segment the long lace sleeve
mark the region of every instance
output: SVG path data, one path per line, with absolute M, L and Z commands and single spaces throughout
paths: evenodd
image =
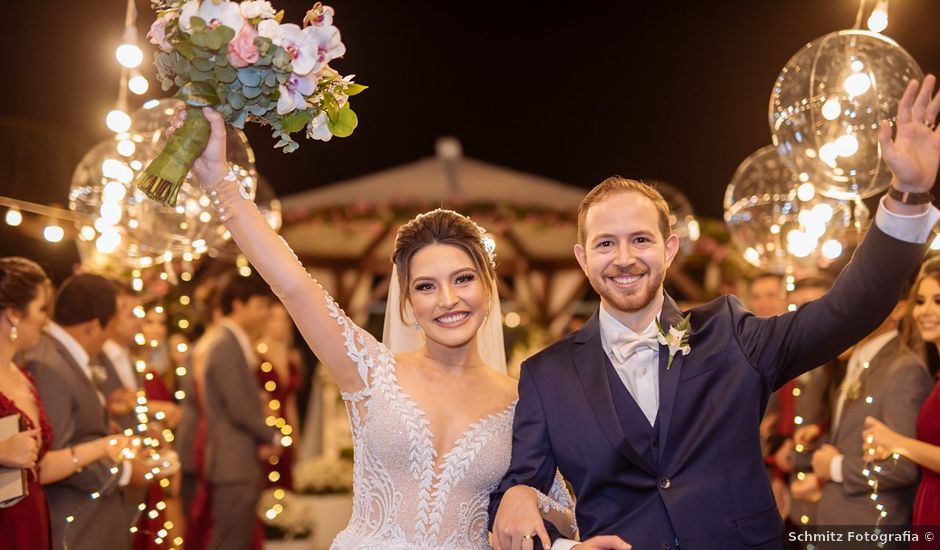
M 270 226 L 252 201 L 243 198 L 233 177 L 227 177 L 209 190 L 209 196 L 219 215 L 244 255 L 269 285 L 274 293 L 285 306 L 307 343 L 335 378 L 341 390 L 350 393 L 360 391 L 369 384 L 362 351 L 368 347 L 362 330 L 351 322 L 319 283 L 311 277 L 289 246 Z
M 548 496 L 537 489 L 532 488 L 538 494 L 538 506 L 543 518 L 556 526 L 564 537 L 572 539 L 577 538 L 578 528 L 575 513 L 575 503 L 560 472 L 556 471 L 555 479 Z

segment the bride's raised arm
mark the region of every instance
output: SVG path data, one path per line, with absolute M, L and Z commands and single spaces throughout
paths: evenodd
M 252 201 L 242 198 L 234 179 L 227 179 L 229 174 L 225 151 L 225 127 L 221 115 L 208 108 L 203 111 L 211 126 L 210 138 L 206 149 L 193 165 L 192 172 L 201 185 L 209 194 L 227 228 L 244 255 L 270 286 L 275 294 L 285 306 L 308 344 L 336 380 L 341 390 L 348 393 L 356 392 L 365 387 L 366 372 L 361 372 L 349 354 L 359 352 L 365 345 L 358 337 L 356 327 L 347 319 L 320 285 L 309 275 L 285 241 L 272 229 Z M 174 119 L 172 129 L 180 127 L 185 117 L 185 111 L 180 111 Z M 348 350 L 348 342 L 358 348 Z

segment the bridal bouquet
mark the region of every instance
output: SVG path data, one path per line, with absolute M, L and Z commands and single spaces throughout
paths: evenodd
M 178 97 L 187 104 L 187 116 L 183 126 L 168 139 L 164 149 L 143 172 L 135 183 L 151 198 L 167 205 L 175 205 L 177 192 L 193 163 L 207 145 L 210 127 L 201 110 L 208 105 L 221 113 L 227 124 L 241 129 L 248 120 L 271 126 L 279 148 L 286 152 L 293 152 L 299 146 L 291 135 L 305 129 L 307 138 L 328 141 L 332 136 L 345 137 L 352 133 L 358 121 L 347 100 L 367 88 L 353 82 L 352 75 L 343 77 L 328 64 L 346 52 L 338 29 L 332 24 L 334 9 L 318 2 L 306 14 L 303 27 L 281 23 L 284 11 L 276 12 L 267 0 L 247 0 L 240 3 L 224 0 L 151 0 L 158 15 L 148 34 L 149 40 L 159 48 L 155 58 L 157 74 L 165 91 L 178 86 Z

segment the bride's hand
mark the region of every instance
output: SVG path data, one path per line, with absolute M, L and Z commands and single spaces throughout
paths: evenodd
M 202 112 L 210 124 L 210 136 L 206 147 L 202 153 L 196 160 L 192 167 L 192 173 L 202 187 L 206 188 L 214 186 L 220 182 L 227 174 L 229 169 L 226 160 L 226 131 L 224 121 L 221 115 L 209 107 L 204 107 Z M 171 120 L 171 125 L 166 132 L 168 137 L 177 129 L 181 128 L 187 116 L 186 108 L 181 108 L 176 112 Z
M 536 540 L 540 541 L 541 546 L 546 549 L 551 548 L 551 541 L 545 528 L 544 523 L 538 508 L 538 498 L 536 492 L 527 486 L 517 485 L 507 490 L 501 501 L 494 519 L 493 530 L 493 545 L 495 550 L 531 550 L 536 547 Z

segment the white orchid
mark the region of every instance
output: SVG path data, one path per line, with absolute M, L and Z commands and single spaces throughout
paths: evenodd
M 307 108 L 306 97 L 310 95 L 315 91 L 317 84 L 316 76 L 312 74 L 303 75 L 291 74 L 284 84 L 279 86 L 280 93 L 277 104 L 277 114 L 282 115 L 292 112 L 297 109 L 303 109 Z
M 281 25 L 276 21 L 272 19 L 267 19 L 260 22 L 257 27 L 259 35 L 272 40 L 272 43 L 276 37 L 279 36 Z
M 658 319 L 656 321 L 659 333 L 657 337 L 658 342 L 663 345 L 668 347 L 669 355 L 666 368 L 669 369 L 677 352 L 681 352 L 683 356 L 687 355 L 691 350 L 689 343 L 690 321 L 690 315 L 686 315 L 682 320 L 675 325 L 669 327 L 668 331 L 661 325 Z
M 326 142 L 331 140 L 333 134 L 329 131 L 327 114 L 322 112 L 312 118 L 308 125 L 307 135 L 310 138 Z
M 248 0 L 241 2 L 240 7 L 241 14 L 244 18 L 249 19 L 261 18 L 262 19 L 271 19 L 275 17 L 276 12 L 273 6 L 266 0 Z
M 284 49 L 292 58 L 291 68 L 295 74 L 304 75 L 311 73 L 318 74 L 326 65 L 331 60 L 341 56 L 345 53 L 345 47 L 340 40 L 340 35 L 337 27 L 316 27 L 312 26 L 301 29 L 298 25 L 290 24 L 270 25 L 273 21 L 267 20 L 259 24 L 259 34 L 271 39 L 274 44 Z
M 245 22 L 239 8 L 238 4 L 224 0 L 218 3 L 208 0 L 190 0 L 184 4 L 180 13 L 179 23 L 180 29 L 187 33 L 192 33 L 191 18 L 197 16 L 204 20 L 209 28 L 214 28 L 223 25 L 228 27 L 237 32 Z

